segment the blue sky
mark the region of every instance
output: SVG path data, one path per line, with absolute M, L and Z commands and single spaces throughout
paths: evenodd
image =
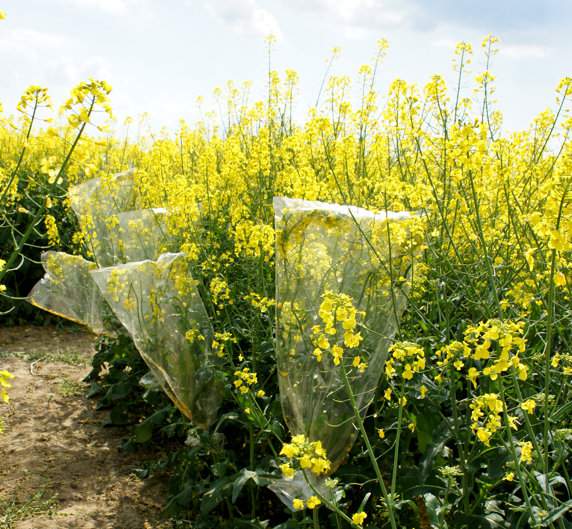
M 252 80 L 254 97 L 265 91 L 266 53 L 263 37 L 271 31 L 279 37 L 273 53 L 273 66 L 280 71 L 291 67 L 299 72 L 301 80 L 297 115 L 302 116 L 316 97 L 331 48 L 338 45 L 343 50 L 333 73 L 355 76 L 360 65 L 371 60 L 378 38 L 385 37 L 390 41 L 390 50 L 376 84 L 383 95 L 390 81 L 398 77 L 422 85 L 436 72 L 452 81 L 451 58 L 455 42 L 462 40 L 470 41 L 478 53 L 483 35 L 491 32 L 501 38 L 501 49 L 493 68 L 497 76 L 497 105 L 505 114 L 505 127 L 510 130 L 526 127 L 534 115 L 554 103 L 554 89 L 561 77 L 571 75 L 572 39 L 568 21 L 572 20 L 572 0 L 431 0 L 0 0 L 0 7 L 8 16 L 0 25 L 0 98 L 7 112 L 12 112 L 21 92 L 30 84 L 46 85 L 58 105 L 74 84 L 88 77 L 105 78 L 113 87 L 112 102 L 117 118 L 149 112 L 152 126 L 174 126 L 181 117 L 191 121 L 197 116 L 195 100 L 201 94 L 209 101 L 213 88 L 229 81 Z M 482 57 L 477 53 L 471 68 L 473 78 L 482 68 Z

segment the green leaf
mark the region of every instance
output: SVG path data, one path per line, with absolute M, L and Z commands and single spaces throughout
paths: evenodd
M 242 489 L 247 482 L 251 479 L 257 483 L 257 476 L 256 472 L 246 469 L 242 469 L 239 473 L 238 477 L 234 480 L 232 492 L 232 503 L 235 503 Z
M 225 494 L 232 485 L 233 481 L 233 477 L 227 477 L 216 480 L 213 484 L 212 488 L 210 489 L 203 495 L 200 508 L 201 514 L 205 515 L 212 511 L 215 507 L 221 503 L 224 499 Z
M 243 468 L 236 476 L 234 480 L 232 492 L 232 503 L 236 503 L 235 502 L 246 483 L 251 480 L 258 486 L 264 486 L 268 484 L 269 480 L 273 478 L 273 476 L 261 470 L 254 471 Z
M 562 419 L 569 418 L 572 414 L 572 400 L 555 410 L 550 417 L 552 421 L 557 422 L 561 421 Z
M 561 518 L 567 512 L 572 509 L 572 500 L 569 500 L 558 507 L 549 512 L 545 518 L 541 519 L 540 524 L 545 525 L 551 523 Z
M 92 382 L 87 392 L 86 397 L 88 398 L 92 398 L 102 393 L 103 391 L 103 387 L 102 389 L 101 385 L 96 382 Z
M 434 495 L 430 493 L 423 494 L 423 497 L 427 514 L 432 527 L 440 529 L 445 529 L 448 527 L 446 523 L 442 518 L 442 507 L 438 498 Z
M 153 427 L 152 423 L 148 421 L 144 421 L 136 426 L 134 434 L 135 440 L 138 443 L 145 443 L 149 441 L 152 437 L 153 431 Z

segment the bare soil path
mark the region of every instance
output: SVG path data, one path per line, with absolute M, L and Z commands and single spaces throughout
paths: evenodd
M 120 445 L 127 432 L 118 428 L 102 428 L 103 412 L 95 411 L 95 404 L 85 397 L 85 387 L 81 380 L 88 372 L 94 341 L 93 335 L 71 329 L 23 326 L 0 329 L 0 369 L 8 369 L 13 375 L 9 406 L 0 403 L 0 426 L 5 430 L 0 435 L 0 529 L 155 529 L 159 527 L 159 513 L 163 498 L 161 483 L 141 480 L 133 474 L 143 455 L 120 452 Z

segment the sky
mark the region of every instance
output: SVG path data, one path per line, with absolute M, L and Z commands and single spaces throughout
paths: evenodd
M 301 75 L 296 113 L 301 119 L 316 99 L 332 47 L 340 47 L 342 51 L 331 72 L 356 78 L 359 66 L 372 60 L 378 38 L 387 38 L 391 46 L 375 84 L 383 96 L 392 80 L 400 78 L 423 85 L 437 72 L 454 83 L 451 61 L 455 43 L 462 40 L 473 43 L 475 55 L 465 89 L 469 95 L 474 77 L 485 68 L 479 46 L 484 35 L 491 33 L 500 38 L 500 53 L 494 58 L 493 71 L 497 78 L 496 107 L 504 112 L 506 130 L 517 130 L 527 126 L 536 114 L 555 103 L 555 89 L 561 77 L 572 75 L 572 35 L 568 24 L 572 17 L 572 0 L 146 0 L 0 0 L 0 8 L 8 17 L 0 23 L 0 98 L 6 113 L 12 113 L 23 90 L 32 83 L 48 87 L 55 103 L 60 105 L 75 84 L 90 77 L 107 80 L 113 87 L 111 102 L 118 120 L 148 112 L 152 127 L 175 127 L 181 117 L 192 123 L 198 116 L 196 97 L 202 96 L 214 106 L 213 89 L 229 81 L 253 81 L 253 97 L 262 97 L 266 89 L 267 53 L 264 37 L 272 32 L 278 39 L 272 50 L 272 67 L 281 72 L 290 67 Z

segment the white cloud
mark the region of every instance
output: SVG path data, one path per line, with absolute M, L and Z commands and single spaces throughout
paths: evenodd
M 57 49 L 62 47 L 69 43 L 69 38 L 61 34 L 45 32 L 23 28 L 13 28 L 0 35 L 0 51 L 4 51 L 29 56 L 33 56 L 39 51 L 47 49 Z
M 128 12 L 128 0 L 63 0 L 67 3 L 81 9 L 95 9 L 103 11 L 113 15 L 126 15 Z
M 111 69 L 108 63 L 104 58 L 97 56 L 92 56 L 80 62 L 76 59 L 69 57 L 63 57 L 46 65 L 45 70 L 46 79 L 49 86 L 56 85 L 70 87 L 91 77 L 96 79 L 105 80 L 110 80 L 111 76 Z
M 346 25 L 343 30 L 343 33 L 345 37 L 351 40 L 365 40 L 371 38 L 371 31 L 361 26 L 350 25 Z
M 452 50 L 454 50 L 458 42 L 453 39 L 447 38 L 441 38 L 436 40 L 431 43 L 433 46 L 447 49 Z
M 402 25 L 414 17 L 414 13 L 409 6 L 409 1 L 405 0 L 398 1 L 394 0 L 284 0 L 316 15 L 321 18 L 328 17 L 340 24 L 355 38 L 366 31 L 376 31 Z
M 261 36 L 266 36 L 270 34 L 280 37 L 281 33 L 279 24 L 275 16 L 269 11 L 259 6 L 256 0 L 210 0 L 206 5 L 212 14 L 230 27 L 235 31 L 242 34 L 249 34 Z
M 546 57 L 549 53 L 549 49 L 545 46 L 522 44 L 507 45 L 503 46 L 501 42 L 500 51 L 503 56 L 515 59 L 538 59 Z
M 135 14 L 140 15 L 149 11 L 150 7 L 150 0 L 61 0 L 59 1 L 82 10 L 95 10 L 115 16 L 131 16 Z

